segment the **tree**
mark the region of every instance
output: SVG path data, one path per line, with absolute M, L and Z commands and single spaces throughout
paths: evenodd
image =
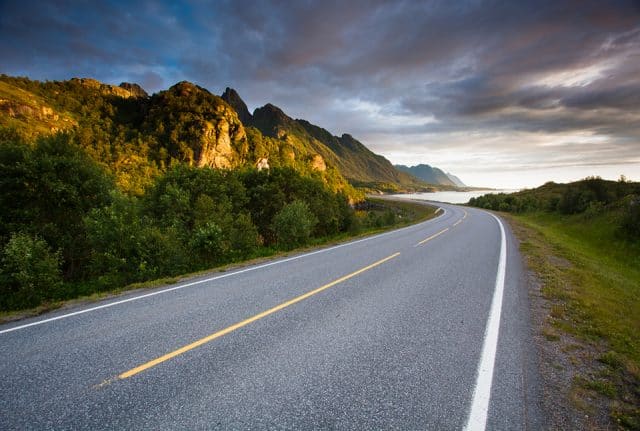
M 287 249 L 303 245 L 309 240 L 314 227 L 317 223 L 317 219 L 309 209 L 309 207 L 304 201 L 296 200 L 284 206 L 280 212 L 274 217 L 273 224 L 273 229 L 277 238 L 278 244 Z
M 97 280 L 100 287 L 113 287 L 133 282 L 146 280 L 165 275 L 178 273 L 188 269 L 186 250 L 173 227 L 158 227 L 148 218 L 141 214 L 141 208 L 136 198 L 114 193 L 113 200 L 109 206 L 93 209 L 84 220 L 88 240 L 91 250 L 88 266 L 91 276 Z
M 55 296 L 62 283 L 60 264 L 61 257 L 59 252 L 53 252 L 43 239 L 23 233 L 14 233 L 3 250 L 0 271 L 0 309 L 14 309 L 31 307 L 39 305 L 43 300 L 51 298 Z
M 25 232 L 42 238 L 55 249 L 61 251 L 63 262 L 63 273 L 67 279 L 81 278 L 84 259 L 88 253 L 83 218 L 91 209 L 109 204 L 110 193 L 115 187 L 112 177 L 97 163 L 87 156 L 85 152 L 75 144 L 73 134 L 60 134 L 52 137 L 40 138 L 33 146 L 14 140 L 0 142 L 0 237 L 6 241 L 12 232 Z

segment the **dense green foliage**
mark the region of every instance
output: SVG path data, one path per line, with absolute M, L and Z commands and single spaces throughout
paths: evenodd
M 273 229 L 278 242 L 287 248 L 293 248 L 301 245 L 307 242 L 311 235 L 312 231 L 318 220 L 310 210 L 308 205 L 302 201 L 297 200 L 284 206 L 275 216 L 273 220 Z
M 37 305 L 44 299 L 53 295 L 60 286 L 62 281 L 60 269 L 60 253 L 53 253 L 45 241 L 37 237 L 33 237 L 24 233 L 15 233 L 10 238 L 3 250 L 0 269 L 0 309 L 10 309 Z
M 33 306 L 43 301 L 59 299 L 161 277 L 198 270 L 263 254 L 273 248 L 289 249 L 319 238 L 326 238 L 353 231 L 358 222 L 347 196 L 330 190 L 320 177 L 303 176 L 292 168 L 225 170 L 192 167 L 185 163 L 176 163 L 163 174 L 156 176 L 140 196 L 124 193 L 105 167 L 94 161 L 78 143 L 76 134 L 66 133 L 25 143 L 18 135 L 5 130 L 0 141 L 0 248 L 3 257 L 0 269 L 0 308 L 9 309 Z
M 4 245 L 15 231 L 40 236 L 50 245 L 62 253 L 65 277 L 70 279 L 81 277 L 88 249 L 82 218 L 93 208 L 105 205 L 110 201 L 110 191 L 114 186 L 112 179 L 103 169 L 74 144 L 72 136 L 63 134 L 48 138 L 41 138 L 31 145 L 6 137 L 0 139 L 0 240 Z
M 609 214 L 611 223 L 619 226 L 619 233 L 631 239 L 640 239 L 640 183 L 628 182 L 623 177 L 617 182 L 604 180 L 598 177 L 591 177 L 577 182 L 566 184 L 558 184 L 550 182 L 538 188 L 509 194 L 487 194 L 470 200 L 469 205 L 492 210 L 516 213 L 548 212 L 567 215 L 576 214 L 582 214 L 586 217 L 592 217 L 604 213 Z

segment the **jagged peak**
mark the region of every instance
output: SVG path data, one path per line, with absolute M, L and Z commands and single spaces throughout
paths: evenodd
M 233 100 L 234 99 L 242 101 L 241 97 L 240 96 L 236 90 L 230 87 L 226 87 L 224 92 L 221 97 L 224 99 L 226 97 Z
M 222 95 L 221 98 L 235 110 L 243 124 L 247 125 L 251 124 L 252 120 L 252 116 L 247 107 L 247 106 L 238 93 L 234 88 L 226 87 L 225 91 Z
M 293 121 L 290 117 L 285 114 L 283 110 L 276 106 L 270 103 L 268 103 L 261 107 L 254 110 L 253 116 L 261 118 L 268 118 L 279 122 L 283 122 L 287 123 Z
M 267 112 L 271 112 L 281 114 L 285 116 L 284 111 L 280 108 L 270 103 L 268 103 L 263 106 L 259 108 L 258 108 L 254 111 L 254 115 L 255 115 L 255 111 Z

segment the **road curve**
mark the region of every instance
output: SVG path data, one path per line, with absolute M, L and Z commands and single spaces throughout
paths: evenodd
M 508 227 L 486 211 L 438 203 L 442 210 L 436 219 L 376 236 L 196 280 L 0 326 L 0 429 L 438 429 L 540 429 L 545 428 L 535 352 L 531 333 L 527 292 L 517 247 Z M 500 261 L 505 268 L 500 292 Z

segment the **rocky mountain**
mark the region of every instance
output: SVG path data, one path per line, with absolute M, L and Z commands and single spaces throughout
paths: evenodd
M 277 107 L 271 104 L 258 108 L 251 114 L 239 94 L 229 87 L 220 97 L 190 82 L 182 82 L 150 96 L 137 84 L 123 83 L 116 87 L 90 78 L 74 78 L 68 81 L 52 81 L 42 82 L 0 75 L 0 128 L 11 129 L 24 136 L 35 139 L 38 135 L 65 132 L 73 133 L 75 141 L 97 160 L 111 169 L 123 189 L 139 194 L 153 176 L 176 163 L 186 163 L 193 166 L 221 169 L 291 167 L 305 175 L 320 176 L 329 188 L 357 196 L 354 186 L 365 190 L 400 191 L 428 190 L 429 186 L 416 177 L 398 170 L 385 158 L 372 152 L 351 135 L 334 136 L 328 131 L 305 120 L 294 120 Z
M 153 95 L 149 101 L 148 110 L 142 129 L 147 133 L 158 137 L 170 154 L 199 167 L 208 167 L 226 169 L 234 168 L 244 164 L 247 160 L 249 149 L 249 143 L 242 123 L 233 109 L 219 97 L 194 84 L 185 81 L 174 85 L 170 89 Z
M 458 178 L 450 174 L 446 173 L 439 168 L 424 164 L 421 164 L 409 167 L 404 165 L 395 165 L 395 168 L 401 171 L 412 175 L 430 184 L 459 187 L 465 187 L 465 184 Z
M 340 170 L 349 181 L 356 185 L 378 187 L 396 184 L 409 188 L 423 188 L 425 185 L 414 177 L 398 170 L 385 158 L 372 152 L 360 142 L 348 134 L 344 134 L 340 137 L 334 136 L 328 131 L 305 120 L 295 120 L 306 131 L 308 135 L 317 140 L 333 151 L 337 158 L 336 162 Z
M 246 125 L 250 125 L 252 121 L 252 116 L 248 109 L 246 104 L 240 97 L 238 93 L 233 89 L 227 87 L 221 97 L 224 101 L 230 105 L 237 113 L 239 118 L 242 123 Z
M 299 119 L 293 119 L 287 115 L 279 108 L 271 104 L 258 108 L 250 115 L 244 102 L 235 90 L 227 88 L 221 97 L 234 108 L 245 125 L 255 127 L 265 136 L 283 141 L 290 155 L 295 158 L 295 153 L 300 151 L 311 154 L 318 161 L 322 159 L 335 166 L 346 179 L 354 185 L 362 187 L 387 190 L 416 189 L 425 188 L 425 184 L 417 178 L 399 171 L 385 158 L 372 152 L 365 146 L 350 135 L 344 134 L 340 137 L 333 135 L 328 131 L 305 120 Z
M 465 183 L 464 183 L 456 176 L 452 174 L 447 172 L 446 174 L 454 183 L 457 187 L 467 187 Z

